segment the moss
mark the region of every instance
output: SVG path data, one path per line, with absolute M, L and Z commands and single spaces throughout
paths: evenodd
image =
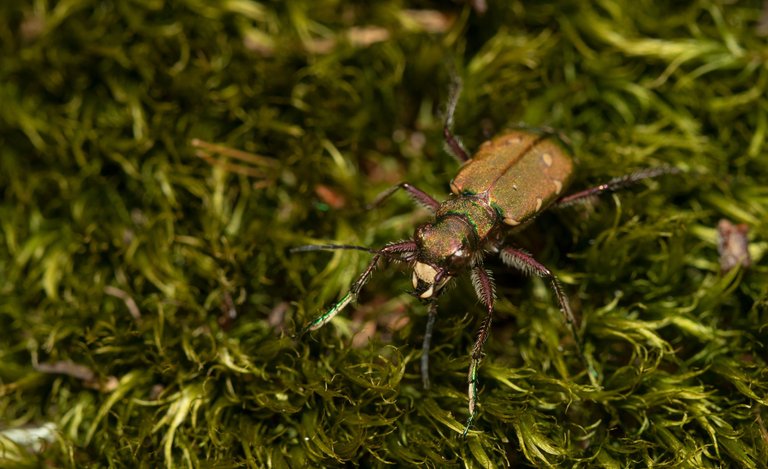
M 485 15 L 461 2 L 183 1 L 97 2 L 6 2 L 0 8 L 0 453 L 4 466 L 304 466 L 363 465 L 629 467 L 762 467 L 768 458 L 766 351 L 768 312 L 766 149 L 768 118 L 765 18 L 761 2 L 666 2 L 607 0 L 595 3 L 490 1 Z M 505 126 L 551 126 L 570 138 L 579 165 L 574 190 L 642 168 L 667 165 L 684 170 L 595 203 L 546 213 L 519 241 L 559 275 L 580 318 L 590 364 L 600 372 L 601 387 L 591 385 L 546 283 L 517 277 L 492 262 L 498 283 L 498 310 L 480 374 L 480 414 L 468 438 L 460 438 L 466 416 L 468 353 L 481 312 L 466 278 L 441 300 L 431 359 L 432 389 L 422 390 L 418 363 L 426 311 L 406 293 L 409 274 L 394 266 L 379 270 L 356 305 L 302 341 L 291 340 L 296 330 L 339 298 L 369 259 L 365 252 L 288 253 L 296 245 L 333 241 L 374 246 L 406 237 L 426 215 L 399 196 L 373 212 L 363 208 L 379 191 L 403 179 L 442 199 L 457 165 L 443 150 L 440 110 L 446 101 L 452 69 L 464 79 L 454 127 L 470 150 Z M 716 226 L 721 218 L 748 225 L 752 267 L 720 274 Z

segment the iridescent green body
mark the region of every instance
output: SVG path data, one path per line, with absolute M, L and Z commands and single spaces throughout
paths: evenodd
M 464 432 L 465 436 L 475 417 L 478 391 L 478 371 L 490 329 L 495 299 L 495 289 L 492 274 L 484 266 L 484 256 L 495 253 L 508 266 L 548 280 L 575 341 L 578 355 L 595 384 L 596 376 L 583 354 L 575 317 L 565 292 L 552 272 L 528 253 L 515 247 L 506 234 L 520 228 L 550 206 L 562 207 L 598 194 L 612 192 L 644 179 L 674 171 L 667 168 L 650 169 L 614 179 L 598 186 L 565 196 L 563 192 L 571 181 L 573 162 L 567 151 L 556 138 L 530 131 L 514 130 L 506 132 L 482 144 L 477 153 L 470 158 L 449 129 L 458 94 L 454 94 L 450 102 L 444 134 L 448 148 L 464 164 L 450 184 L 452 195 L 442 203 L 409 183 L 402 183 L 381 194 L 372 205 L 376 205 L 400 189 L 405 190 L 418 202 L 432 211 L 434 219 L 417 227 L 413 239 L 390 243 L 379 249 L 345 245 L 306 246 L 299 250 L 356 249 L 367 251 L 374 255 L 367 268 L 352 285 L 349 292 L 332 307 L 307 325 L 305 331 L 317 329 L 328 322 L 346 306 L 355 301 L 381 259 L 408 263 L 413 271 L 413 294 L 428 304 L 428 320 L 422 349 L 421 368 L 424 387 L 429 388 L 428 360 L 433 328 L 437 314 L 437 298 L 449 280 L 464 272 L 469 272 L 478 298 L 486 309 L 472 349 L 468 377 L 469 417 Z

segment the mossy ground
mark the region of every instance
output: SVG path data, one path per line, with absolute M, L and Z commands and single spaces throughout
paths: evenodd
M 765 266 L 768 201 L 768 21 L 761 2 L 609 0 L 597 2 L 490 1 L 486 13 L 458 2 L 300 0 L 296 1 L 5 1 L 0 8 L 0 453 L 3 467 L 203 466 L 302 467 L 361 465 L 624 467 L 764 467 L 768 457 L 767 369 L 768 271 Z M 489 261 L 498 281 L 497 314 L 481 371 L 480 416 L 467 438 L 460 436 L 466 417 L 468 352 L 481 311 L 466 278 L 441 300 L 431 363 L 432 389 L 422 390 L 418 362 L 426 313 L 408 294 L 409 273 L 395 265 L 379 269 L 359 300 L 329 325 L 298 342 L 290 338 L 304 323 L 337 300 L 369 259 L 365 252 L 288 253 L 293 246 L 331 241 L 374 246 L 409 236 L 425 215 L 402 195 L 373 212 L 363 208 L 380 190 L 405 180 L 442 199 L 458 164 L 443 151 L 441 110 L 447 99 L 452 69 L 464 79 L 454 127 L 470 150 L 504 127 L 519 125 L 550 126 L 570 137 L 578 163 L 575 190 L 642 168 L 666 165 L 683 169 L 594 204 L 543 214 L 519 241 L 559 275 L 581 321 L 588 357 L 601 376 L 601 388 L 592 387 L 546 283 L 520 277 Z M 718 261 L 716 226 L 721 217 L 749 225 L 753 266 L 722 275 Z M 248 162 L 191 144 L 196 139 L 249 153 Z M 50 437 L 41 448 L 21 444 L 18 432 L 37 429 Z

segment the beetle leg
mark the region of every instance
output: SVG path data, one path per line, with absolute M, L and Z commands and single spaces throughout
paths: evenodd
M 509 266 L 530 275 L 535 275 L 549 280 L 553 291 L 554 291 L 560 305 L 561 310 L 575 342 L 578 355 L 589 375 L 591 381 L 596 384 L 597 373 L 589 364 L 582 350 L 582 340 L 578 330 L 575 317 L 570 306 L 570 303 L 556 276 L 546 267 L 524 251 L 509 247 L 503 249 L 500 256 L 503 262 Z
M 388 189 L 378 195 L 371 203 L 366 206 L 366 209 L 369 210 L 379 206 L 387 199 L 399 189 L 403 189 L 407 191 L 412 198 L 418 203 L 427 208 L 434 213 L 440 205 L 440 203 L 428 194 L 405 181 Z
M 446 108 L 446 116 L 443 131 L 444 139 L 446 143 L 448 151 L 461 163 L 468 161 L 471 158 L 458 139 L 453 133 L 454 116 L 459 97 L 461 93 L 461 80 L 458 76 L 454 74 L 453 81 L 449 95 L 449 99 Z
M 489 272 L 485 270 L 482 266 L 475 266 L 472 271 L 472 282 L 478 297 L 487 308 L 487 313 L 480 326 L 476 338 L 472 351 L 470 365 L 468 373 L 468 404 L 469 416 L 462 436 L 466 436 L 474 420 L 477 411 L 476 407 L 478 398 L 478 369 L 484 355 L 483 352 L 484 345 L 487 340 L 489 334 L 492 318 L 494 300 L 495 296 L 493 280 Z
M 565 196 L 554 202 L 552 206 L 556 208 L 565 207 L 588 199 L 601 194 L 614 192 L 623 189 L 636 183 L 644 179 L 653 178 L 666 174 L 680 173 L 679 169 L 672 167 L 658 167 L 642 170 L 612 179 L 606 183 Z
M 334 317 L 347 305 L 357 299 L 359 292 L 364 284 L 368 281 L 376 265 L 381 258 L 381 254 L 376 254 L 371 261 L 365 270 L 352 285 L 347 293 L 336 304 L 323 314 L 313 320 L 302 330 L 301 335 L 311 331 L 317 330 L 328 322 Z
M 449 153 L 457 159 L 461 163 L 468 161 L 470 157 L 457 138 L 453 133 L 452 129 L 446 125 L 444 128 L 444 138 L 446 142 L 448 149 Z
M 427 324 L 422 347 L 421 366 L 421 371 L 423 386 L 425 390 L 430 387 L 429 374 L 429 351 L 430 351 L 433 329 L 437 314 L 437 300 L 433 300 L 429 303 Z
M 406 261 L 416 251 L 416 243 L 410 240 L 401 242 L 389 244 L 377 251 L 373 251 L 375 255 L 364 271 L 352 285 L 347 293 L 332 307 L 323 314 L 314 319 L 301 331 L 300 335 L 316 330 L 323 326 L 339 313 L 348 304 L 356 300 L 363 286 L 367 283 L 380 259 L 384 257 L 397 261 Z M 355 246 L 335 245 L 321 245 L 321 248 L 340 249 L 359 248 Z

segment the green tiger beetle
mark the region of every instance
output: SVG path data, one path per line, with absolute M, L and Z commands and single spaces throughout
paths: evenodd
M 528 275 L 535 275 L 548 280 L 575 342 L 578 355 L 593 380 L 593 374 L 582 351 L 580 335 L 567 295 L 554 274 L 527 252 L 508 244 L 509 234 L 520 230 L 546 209 L 564 207 L 600 194 L 613 192 L 645 179 L 676 172 L 675 168 L 664 167 L 650 168 L 613 179 L 603 184 L 565 196 L 563 192 L 571 181 L 574 164 L 564 142 L 552 132 L 525 130 L 509 130 L 485 142 L 471 158 L 452 131 L 452 123 L 459 92 L 456 85 L 448 102 L 444 131 L 444 137 L 447 149 L 462 165 L 456 177 L 450 182 L 451 196 L 442 203 L 406 181 L 381 193 L 369 207 L 377 206 L 398 190 L 404 190 L 419 204 L 430 210 L 435 215 L 433 220 L 416 227 L 413 239 L 390 243 L 377 250 L 362 246 L 335 244 L 300 246 L 291 251 L 340 250 L 362 250 L 372 254 L 373 258 L 345 295 L 333 306 L 306 326 L 301 334 L 318 329 L 327 323 L 346 306 L 355 301 L 381 259 L 409 264 L 412 269 L 413 295 L 427 304 L 428 316 L 421 357 L 421 372 L 424 389 L 429 387 L 429 353 L 434 324 L 437 316 L 437 299 L 450 279 L 469 270 L 476 295 L 486 310 L 474 342 L 468 374 L 468 403 L 469 417 L 463 434 L 466 435 L 476 415 L 478 396 L 478 369 L 483 357 L 483 348 L 489 334 L 495 298 L 495 289 L 492 275 L 483 265 L 484 256 L 491 254 L 500 256 L 503 263 Z

